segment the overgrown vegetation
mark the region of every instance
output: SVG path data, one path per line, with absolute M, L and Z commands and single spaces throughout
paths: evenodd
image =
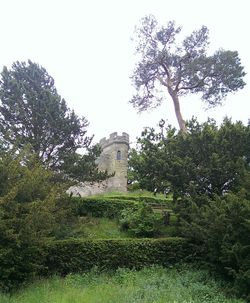
M 97 266 L 101 270 L 116 270 L 122 267 L 138 269 L 156 264 L 167 267 L 183 262 L 201 262 L 229 282 L 231 293 L 250 301 L 250 124 L 246 126 L 239 122 L 234 123 L 226 118 L 219 128 L 212 119 L 200 125 L 194 118 L 186 126 L 186 133 L 178 132 L 170 126 L 164 128 L 164 120 L 160 124 L 161 129 L 158 133 L 153 129 L 145 129 L 138 141 L 138 148 L 131 151 L 129 176 L 139 190 L 136 194 L 131 193 L 125 194 L 110 193 L 102 196 L 83 198 L 67 196 L 66 190 L 76 179 L 94 181 L 107 177 L 106 171 L 99 174 L 95 160 L 100 151 L 98 146 L 89 147 L 90 139 L 84 140 L 86 121 L 79 118 L 67 108 L 65 101 L 57 94 L 53 80 L 43 68 L 29 61 L 28 64 L 16 62 L 11 70 L 3 69 L 0 83 L 0 291 L 11 291 L 39 276 L 64 275 L 88 271 Z M 196 298 L 185 296 L 190 302 L 224 302 L 222 297 L 216 297 L 199 283 Z M 168 298 L 159 283 L 169 292 L 163 268 L 159 270 L 164 278 L 154 287 L 154 297 L 161 294 L 159 302 Z M 131 300 L 151 302 L 152 294 L 143 290 L 136 290 Z M 134 281 L 137 274 L 120 269 L 117 280 L 121 279 L 120 272 Z M 86 147 L 88 151 L 84 156 L 77 154 L 77 147 Z M 71 275 L 64 281 L 55 279 L 63 284 L 70 280 Z M 181 281 L 184 286 L 191 287 L 188 281 Z M 89 274 L 96 282 L 100 278 Z M 151 282 L 143 277 L 146 286 Z M 175 303 L 181 298 L 171 297 Z M 143 188 L 155 193 L 144 193 Z
M 126 269 L 119 269 L 115 272 L 109 273 L 100 273 L 100 270 L 96 269 L 84 274 L 71 274 L 62 279 L 58 277 L 54 277 L 48 280 L 37 282 L 10 297 L 5 295 L 0 295 L 0 301 L 3 303 L 45 303 L 49 302 L 58 303 L 70 303 L 87 302 L 96 303 L 100 302 L 105 303 L 141 303 L 150 303 L 154 302 L 159 303 L 181 303 L 186 302 L 199 303 L 203 302 L 218 303 L 243 303 L 243 301 L 232 298 L 227 298 L 223 291 L 226 291 L 225 286 L 211 277 L 207 271 L 193 269 L 182 267 L 167 269 L 160 267 L 150 267 L 137 272 Z
M 100 154 L 100 148 L 97 146 L 90 146 L 93 137 L 87 137 L 87 130 L 88 122 L 85 117 L 78 117 L 73 110 L 68 107 L 66 102 L 58 93 L 54 83 L 54 79 L 49 75 L 46 69 L 29 60 L 26 62 L 14 62 L 10 68 L 4 67 L 0 77 L 0 140 L 4 145 L 6 150 L 11 150 L 14 146 L 16 150 L 21 151 L 28 146 L 31 152 L 35 153 L 37 157 L 43 165 L 61 173 L 63 177 L 68 177 L 82 181 L 91 181 L 105 178 L 107 174 L 98 172 L 95 160 Z M 76 151 L 80 148 L 86 151 L 83 156 Z
M 250 284 L 250 206 L 250 200 L 246 200 L 244 196 L 232 194 L 229 194 L 224 197 L 216 197 L 208 202 L 208 204 L 204 205 L 199 208 L 195 203 L 189 200 L 185 209 L 186 214 L 180 217 L 181 234 L 185 237 L 190 239 L 194 243 L 201 245 L 205 248 L 206 254 L 204 260 L 213 266 L 213 270 L 221 273 L 227 276 L 233 283 L 234 289 L 237 295 L 245 294 L 249 294 Z
M 155 264 L 166 266 L 171 266 L 177 263 L 197 260 L 201 253 L 190 243 L 184 239 L 176 238 L 150 239 L 117 239 L 105 240 L 101 239 L 95 240 L 73 240 L 53 241 L 44 247 L 46 256 L 44 263 L 45 266 L 42 274 L 58 274 L 63 275 L 75 272 L 76 273 L 90 270 L 94 265 L 107 270 L 116 269 L 120 267 L 135 268 L 139 269 L 143 267 Z
M 53 173 L 43 167 L 34 155 L 28 151 L 24 151 L 21 153 L 8 153 L 1 155 L 0 160 L 0 278 L 0 289 L 9 289 L 19 284 L 37 274 L 41 265 L 42 259 L 37 255 L 42 254 L 41 247 L 47 242 L 57 237 L 59 234 L 67 232 L 67 228 L 74 218 L 72 209 L 68 202 L 68 198 L 65 193 L 65 188 L 55 182 Z
M 154 213 L 152 208 L 148 205 L 143 204 L 139 206 L 137 210 L 130 209 L 126 209 L 121 212 L 120 225 L 121 223 L 121 229 L 127 231 L 133 235 L 137 236 L 138 237 L 150 237 L 157 236 L 159 233 L 160 229 L 160 225 L 159 218 Z
M 130 157 L 131 173 L 143 188 L 152 190 L 155 186 L 163 190 L 166 184 L 171 184 L 171 190 L 173 194 L 174 209 L 178 218 L 178 234 L 190 239 L 198 247 L 203 247 L 205 252 L 203 260 L 209 263 L 209 267 L 222 274 L 229 279 L 234 282 L 234 289 L 236 293 L 249 298 L 250 280 L 250 251 L 249 247 L 250 215 L 249 209 L 250 205 L 249 193 L 250 185 L 250 125 L 245 126 L 240 122 L 234 123 L 227 118 L 219 128 L 212 119 L 202 124 L 200 124 L 194 119 L 187 124 L 188 133 L 185 135 L 168 126 L 165 130 L 162 123 L 159 134 L 153 129 L 145 129 L 139 141 L 138 150 L 132 150 Z

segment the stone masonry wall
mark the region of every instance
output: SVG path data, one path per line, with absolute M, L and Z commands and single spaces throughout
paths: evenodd
M 104 138 L 100 140 L 100 144 L 103 150 L 102 153 L 97 161 L 98 167 L 100 171 L 107 170 L 109 174 L 114 174 L 114 176 L 102 182 L 92 184 L 90 183 L 82 183 L 77 186 L 73 186 L 67 191 L 70 192 L 75 196 L 87 196 L 106 192 L 111 191 L 123 192 L 127 191 L 127 175 L 128 159 L 129 139 L 129 135 L 123 132 L 120 137 L 116 132 L 110 135 L 108 139 Z

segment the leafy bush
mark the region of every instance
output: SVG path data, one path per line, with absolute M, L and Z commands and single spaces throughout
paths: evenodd
M 126 209 L 121 212 L 120 224 L 122 230 L 125 230 L 138 237 L 152 237 L 159 233 L 160 226 L 159 221 L 157 217 L 153 212 L 152 208 L 149 205 L 143 204 L 136 210 L 130 209 Z
M 239 195 L 229 194 L 223 197 L 217 197 L 202 207 L 198 207 L 195 203 L 188 202 L 186 210 L 188 214 L 181 218 L 181 225 L 182 235 L 190 239 L 199 246 L 203 245 L 206 254 L 204 258 L 209 264 L 213 268 L 223 274 L 234 282 L 234 290 L 239 295 L 244 295 L 250 299 L 250 236 L 250 201 L 245 199 Z
M 231 120 L 226 118 L 220 127 L 216 125 L 215 121 L 211 120 L 201 124 L 193 118 L 187 125 L 188 132 L 184 137 L 182 132 L 177 133 L 175 129 L 169 126 L 163 129 L 158 132 L 150 128 L 146 128 L 138 140 L 138 150 L 132 149 L 130 153 L 129 164 L 135 180 L 139 181 L 141 188 L 153 191 L 155 187 L 159 189 L 170 182 L 174 200 L 180 197 L 196 194 L 201 195 L 205 194 L 211 196 L 214 194 L 222 195 L 226 192 L 238 190 L 241 185 L 244 178 L 245 170 L 249 168 L 250 158 L 250 150 L 249 146 L 250 138 L 250 125 L 245 126 L 240 122 L 233 123 Z
M 60 186 L 53 183 L 53 172 L 43 168 L 34 156 L 25 151 L 18 154 L 10 153 L 0 156 L 0 261 L 0 289 L 8 290 L 16 286 L 37 274 L 43 262 L 43 244 L 67 227 L 68 221 L 72 218 L 71 213 L 71 208 L 68 202 L 68 198 Z
M 167 198 L 148 196 L 138 194 L 134 196 L 132 195 L 122 195 L 106 196 L 104 197 L 110 199 L 127 200 L 146 203 L 147 204 L 166 204 L 171 205 L 171 199 L 169 198 Z
M 116 199 L 112 199 L 104 197 L 97 197 L 85 198 L 73 197 L 72 199 L 72 203 L 74 207 L 76 215 L 84 216 L 87 215 L 91 215 L 95 217 L 100 217 L 117 218 L 124 209 L 134 209 L 138 208 L 138 203 L 134 202 L 135 201 L 121 199 L 121 200 L 117 198 Z
M 115 269 L 120 267 L 133 268 L 141 268 L 153 264 L 157 264 L 165 266 L 180 262 L 194 260 L 197 253 L 192 246 L 185 239 L 179 238 L 166 238 L 164 239 L 145 239 L 107 240 L 87 240 L 83 241 L 77 240 L 70 240 L 56 241 L 49 244 L 46 249 L 46 253 L 47 255 L 45 265 L 47 269 L 47 274 L 55 274 L 65 275 L 69 273 L 80 272 L 88 270 L 96 266 L 103 269 Z

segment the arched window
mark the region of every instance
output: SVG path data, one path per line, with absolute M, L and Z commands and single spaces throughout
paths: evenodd
M 116 158 L 117 160 L 121 160 L 121 151 L 119 149 L 117 152 L 117 157 Z

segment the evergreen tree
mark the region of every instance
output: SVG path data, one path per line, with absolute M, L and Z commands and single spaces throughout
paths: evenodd
M 170 183 L 175 198 L 190 195 L 206 195 L 211 196 L 215 194 L 220 195 L 231 190 L 239 190 L 245 179 L 247 170 L 249 170 L 249 126 L 245 126 L 240 122 L 232 123 L 231 119 L 225 119 L 222 125 L 218 127 L 213 120 L 200 124 L 194 119 L 187 123 L 188 134 L 184 136 L 169 126 L 157 133 L 154 129 L 146 128 L 138 142 L 138 149 L 130 151 L 130 158 L 129 162 L 132 175 L 134 179 L 140 182 L 141 187 L 152 191 L 155 187 L 162 191 Z
M 54 173 L 50 170 L 43 167 L 33 152 L 31 155 L 27 149 L 19 153 L 12 151 L 1 155 L 0 158 L 0 290 L 9 290 L 37 274 L 42 269 L 43 257 L 43 253 L 42 249 L 43 245 L 49 241 L 59 237 L 66 232 L 74 219 L 72 206 L 66 193 L 66 189 L 65 185 L 55 182 Z
M 136 51 L 139 56 L 139 61 L 133 73 L 132 78 L 136 90 L 136 94 L 130 102 L 141 111 L 149 108 L 153 108 L 161 104 L 166 94 L 172 99 L 179 126 L 182 131 L 186 132 L 185 122 L 181 114 L 179 98 L 188 94 L 199 93 L 202 95 L 202 99 L 210 106 L 215 106 L 221 103 L 221 100 L 226 97 L 228 93 L 236 91 L 243 88 L 245 84 L 243 80 L 245 73 L 239 59 L 237 51 L 226 51 L 221 49 L 217 51 L 212 55 L 207 55 L 208 37 L 208 30 L 204 25 L 200 29 L 192 33 L 181 42 L 177 43 L 178 34 L 181 32 L 181 28 L 176 26 L 174 22 L 170 22 L 165 26 L 160 26 L 154 16 L 146 16 L 141 21 L 140 25 L 135 32 L 135 37 L 137 44 Z
M 0 137 L 11 146 L 21 149 L 30 144 L 32 151 L 36 153 L 41 161 L 48 167 L 55 169 L 60 169 L 65 157 L 75 152 L 79 148 L 85 148 L 89 146 L 92 139 L 86 136 L 86 129 L 88 122 L 84 117 L 80 118 L 76 115 L 74 111 L 69 109 L 64 99 L 58 94 L 54 84 L 54 80 L 47 72 L 44 68 L 30 61 L 26 62 L 15 62 L 9 70 L 6 66 L 1 73 L 0 86 Z

